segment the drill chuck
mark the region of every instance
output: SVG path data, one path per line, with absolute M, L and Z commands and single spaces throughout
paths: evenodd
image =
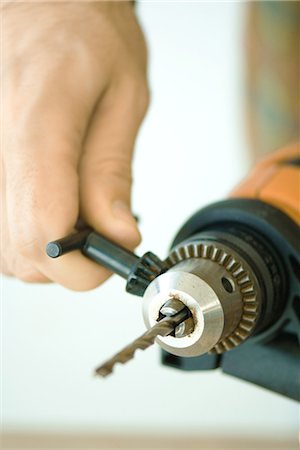
M 144 296 L 143 309 L 144 320 L 148 328 L 154 325 L 158 319 L 160 310 L 167 299 L 178 299 L 190 310 L 194 324 L 194 328 L 189 334 L 182 337 L 171 336 L 161 337 L 156 339 L 163 349 L 174 355 L 187 357 L 198 356 L 209 352 L 222 353 L 239 345 L 256 332 L 269 324 L 272 319 L 271 310 L 275 311 L 274 302 L 276 295 L 269 270 L 262 254 L 262 245 L 253 245 L 253 238 L 250 244 L 245 237 L 245 232 L 230 229 L 226 232 L 215 230 L 203 232 L 180 244 L 172 250 L 166 261 L 170 268 L 167 272 L 157 277 L 147 288 Z

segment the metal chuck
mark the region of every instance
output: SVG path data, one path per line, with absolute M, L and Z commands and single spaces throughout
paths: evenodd
M 180 301 L 191 311 L 193 325 L 193 331 L 180 337 L 175 335 L 161 336 L 156 339 L 159 345 L 171 354 L 188 357 L 196 356 L 209 352 L 221 353 L 238 345 L 251 335 L 255 328 L 260 314 L 261 304 L 261 294 L 258 281 L 247 261 L 234 250 L 223 243 L 207 239 L 195 240 L 196 241 L 181 245 L 174 250 L 167 259 L 170 269 L 165 273 L 153 280 L 146 290 L 143 302 L 143 314 L 145 323 L 148 328 L 154 325 L 167 298 Z M 184 327 L 185 321 L 180 326 Z

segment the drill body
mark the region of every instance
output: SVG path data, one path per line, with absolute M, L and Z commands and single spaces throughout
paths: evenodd
M 133 357 L 136 349 L 146 349 L 156 341 L 163 348 L 162 359 L 163 364 L 183 370 L 204 370 L 220 368 L 227 373 L 282 394 L 293 399 L 300 400 L 299 350 L 300 326 L 300 241 L 299 236 L 300 214 L 300 163 L 299 148 L 295 145 L 280 151 L 258 164 L 250 174 L 227 199 L 204 208 L 192 216 L 183 226 L 176 236 L 166 259 L 162 260 L 150 251 L 140 257 L 114 243 L 85 225 L 81 231 L 48 244 L 47 252 L 50 257 L 55 258 L 73 250 L 81 250 L 84 255 L 126 279 L 126 292 L 142 297 L 144 320 L 148 331 L 101 366 L 95 371 L 102 376 L 110 375 L 116 363 L 125 363 Z
M 299 340 L 300 336 L 300 242 L 299 238 L 300 212 L 300 165 L 299 148 L 295 145 L 275 153 L 256 166 L 253 171 L 232 193 L 229 199 L 213 204 L 197 212 L 183 226 L 175 238 L 168 258 L 171 268 L 166 276 L 172 271 L 174 276 L 181 274 L 181 280 L 187 273 L 197 276 L 213 290 L 220 305 L 221 315 L 216 317 L 215 311 L 210 311 L 198 318 L 208 330 L 208 335 L 201 334 L 202 344 L 194 353 L 191 346 L 177 348 L 175 339 L 163 338 L 160 343 L 164 349 L 162 356 L 163 364 L 183 370 L 208 370 L 220 367 L 224 372 L 264 387 L 299 401 L 300 389 L 299 362 L 300 358 Z M 150 298 L 156 297 L 152 290 Z M 210 296 L 208 289 L 204 295 Z M 149 308 L 144 315 L 149 316 Z

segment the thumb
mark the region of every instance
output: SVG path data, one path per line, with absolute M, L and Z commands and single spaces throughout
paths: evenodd
M 131 181 L 129 165 L 118 159 L 104 160 L 96 163 L 92 157 L 86 157 L 83 165 L 80 178 L 81 190 L 81 197 L 80 216 L 91 226 L 103 234 L 128 248 L 133 249 L 140 243 L 140 234 L 138 230 L 136 222 L 131 212 L 130 201 Z
M 80 214 L 87 223 L 101 233 L 128 248 L 132 249 L 139 244 L 141 237 L 131 210 L 132 162 L 134 141 L 143 115 L 139 104 L 135 105 L 132 99 L 122 93 L 115 102 L 110 98 L 103 100 L 94 117 L 85 144 L 84 151 L 80 164 Z

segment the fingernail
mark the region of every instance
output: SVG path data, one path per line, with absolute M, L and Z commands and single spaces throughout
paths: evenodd
M 136 221 L 133 216 L 129 207 L 125 202 L 121 201 L 115 201 L 112 206 L 112 209 L 113 213 L 118 219 L 129 222 L 130 224 L 134 223 L 136 226 Z

